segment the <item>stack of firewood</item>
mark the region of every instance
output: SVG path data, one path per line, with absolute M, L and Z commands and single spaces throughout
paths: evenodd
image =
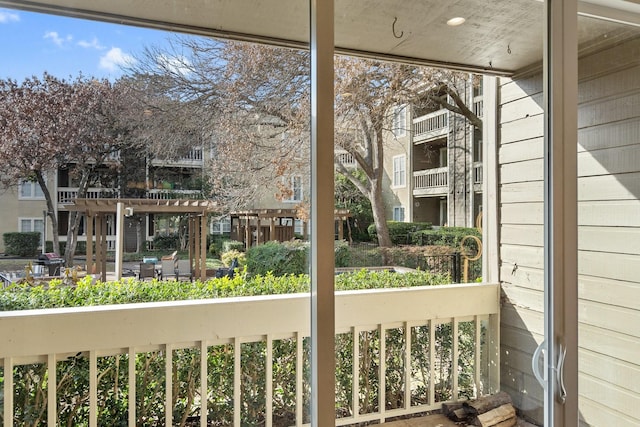
M 450 419 L 457 422 L 464 422 L 469 425 L 483 427 L 512 427 L 516 426 L 518 422 L 515 409 L 512 404 L 510 396 L 504 392 L 500 392 L 496 394 L 484 396 L 477 399 L 460 402 L 446 403 L 442 405 L 443 413 Z

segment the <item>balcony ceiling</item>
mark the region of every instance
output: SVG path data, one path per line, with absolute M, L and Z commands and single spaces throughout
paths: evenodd
M 493 74 L 509 74 L 541 61 L 543 44 L 543 2 L 536 0 L 360 0 L 335 0 L 335 42 L 337 51 L 421 64 L 438 65 L 459 69 L 468 69 Z M 12 7 L 35 11 L 48 11 L 65 15 L 99 19 L 119 23 L 130 24 L 245 40 L 258 41 L 293 47 L 307 46 L 309 32 L 308 1 L 299 0 L 37 0 L 0 0 L 0 6 Z M 638 24 L 640 20 L 640 4 L 635 0 L 590 0 L 579 4 L 580 12 L 588 16 L 598 15 L 613 20 Z M 580 42 L 608 38 L 614 27 L 611 23 L 585 19 L 579 34 Z M 447 25 L 448 19 L 461 16 L 467 20 L 464 24 L 454 27 Z

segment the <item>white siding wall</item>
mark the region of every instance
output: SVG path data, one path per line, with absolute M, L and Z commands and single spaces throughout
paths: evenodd
M 581 425 L 606 426 L 640 425 L 640 417 L 636 409 L 640 403 L 640 262 L 640 70 L 639 63 L 640 41 L 635 40 L 601 52 L 593 52 L 580 59 L 578 162 L 579 286 L 579 380 Z M 543 172 L 542 78 L 538 75 L 511 81 L 503 78 L 500 93 L 500 216 L 501 281 L 503 286 L 502 335 L 502 388 L 513 395 L 518 405 L 529 416 L 541 421 L 542 391 L 532 376 L 530 359 L 535 346 L 542 340 L 543 322 L 543 197 L 542 176 Z

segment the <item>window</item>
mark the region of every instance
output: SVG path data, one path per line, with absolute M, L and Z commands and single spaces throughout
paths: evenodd
M 19 218 L 19 232 L 40 232 L 42 237 L 44 230 L 44 222 L 43 218 Z
M 212 234 L 219 234 L 230 233 L 231 231 L 231 219 L 227 217 L 222 219 L 218 221 L 212 222 L 211 226 L 212 228 Z
M 393 120 L 392 130 L 395 137 L 402 137 L 406 136 L 406 113 L 407 109 L 405 104 L 401 106 L 394 107 Z
M 288 191 L 283 200 L 285 202 L 302 202 L 302 177 L 299 175 L 294 175 L 284 179 L 284 187 Z
M 44 194 L 39 184 L 36 182 L 25 180 L 20 180 L 19 185 L 19 199 L 44 199 Z
M 399 206 L 393 208 L 393 221 L 402 222 L 404 222 L 405 216 L 405 208 L 401 206 Z
M 404 187 L 406 184 L 406 155 L 393 156 L 393 187 Z

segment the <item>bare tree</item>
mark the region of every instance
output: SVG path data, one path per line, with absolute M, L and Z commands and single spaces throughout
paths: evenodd
M 309 137 L 309 53 L 304 51 L 233 42 L 222 42 L 211 39 L 175 38 L 169 50 L 148 49 L 134 72 L 138 78 L 153 75 L 162 82 L 161 90 L 188 106 L 189 111 L 198 111 L 214 142 L 215 154 L 210 171 L 215 197 L 231 209 L 241 207 L 260 193 L 265 182 L 281 183 L 280 177 L 308 171 Z M 347 178 L 370 200 L 380 246 L 391 246 L 382 194 L 385 146 L 393 139 L 393 116 L 399 108 L 411 104 L 440 106 L 470 118 L 478 119 L 457 94 L 455 86 L 447 84 L 452 74 L 448 72 L 393 63 L 338 56 L 335 63 L 336 71 L 335 107 L 336 115 L 336 145 L 351 154 L 364 174 L 364 181 L 336 160 L 336 170 Z M 287 188 L 282 184 L 275 197 L 287 197 Z
M 31 180 L 38 183 L 44 194 L 47 206 L 47 214 L 52 222 L 54 250 L 59 249 L 57 208 L 57 195 L 52 195 L 47 183 L 47 173 L 57 173 L 58 169 L 69 168 L 69 174 L 77 182 L 78 192 L 77 197 L 85 197 L 88 187 L 100 178 L 99 170 L 109 168 L 123 141 L 123 136 L 118 124 L 117 113 L 119 109 L 116 101 L 118 97 L 114 85 L 105 80 L 88 79 L 81 76 L 70 82 L 45 74 L 42 79 L 35 77 L 28 78 L 20 85 L 14 80 L 0 80 L 0 152 L 4 161 L 2 183 L 5 187 L 17 185 L 18 180 Z M 70 266 L 75 250 L 80 219 L 75 212 L 70 215 L 65 254 L 66 261 Z

